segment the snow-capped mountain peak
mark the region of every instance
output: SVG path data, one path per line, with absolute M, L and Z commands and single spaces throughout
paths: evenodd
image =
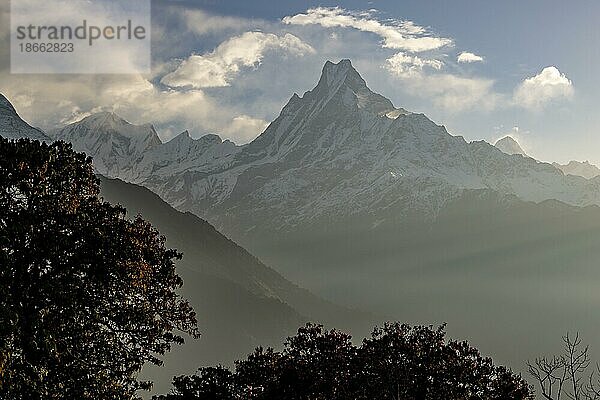
M 130 169 L 141 160 L 144 154 L 151 149 L 162 144 L 153 126 L 149 124 L 137 125 L 132 124 L 112 112 L 100 112 L 86 117 L 78 122 L 56 130 L 50 131 L 50 136 L 56 140 L 63 140 L 72 143 L 75 150 L 84 152 L 93 156 L 95 166 L 98 171 L 111 177 L 118 176 L 124 171 Z
M 90 130 L 102 134 L 108 134 L 119 135 L 137 141 L 145 141 L 147 140 L 153 144 L 160 144 L 161 142 L 154 127 L 150 124 L 135 125 L 130 123 L 113 112 L 99 112 L 86 117 L 81 120 L 78 125 L 86 127 Z
M 527 156 L 527 155 L 516 140 L 510 136 L 506 136 L 496 141 L 494 146 L 502 151 L 507 154 L 512 155 L 519 154 L 517 155 Z
M 345 97 L 344 101 L 353 103 L 352 93 L 356 97 L 356 104 L 358 108 L 381 115 L 400 113 L 408 113 L 404 109 L 396 109 L 390 100 L 370 90 L 365 81 L 353 66 L 350 60 L 346 59 L 342 59 L 337 64 L 327 61 L 323 68 L 320 80 L 313 91 L 317 96 L 326 97 L 332 97 L 337 93 L 342 91 L 341 95 Z
M 362 136 L 359 132 L 363 130 L 384 131 L 389 132 L 389 126 L 400 117 L 412 114 L 401 108 L 395 108 L 390 100 L 370 90 L 365 81 L 348 60 L 341 60 L 337 64 L 327 61 L 324 66 L 319 80 L 316 86 L 301 97 L 294 93 L 279 115 L 258 138 L 249 144 L 246 153 L 252 154 L 252 158 L 261 157 L 267 154 L 278 159 L 290 157 L 292 153 L 297 157 L 302 157 L 315 150 L 315 145 L 321 147 L 330 144 L 329 151 L 334 151 L 340 146 L 346 146 L 355 141 L 360 141 Z

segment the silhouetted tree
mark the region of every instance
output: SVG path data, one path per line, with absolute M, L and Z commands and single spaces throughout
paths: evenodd
M 233 380 L 235 388 L 229 391 L 232 399 L 289 400 L 384 399 L 423 400 L 431 399 L 462 400 L 492 400 L 499 399 L 523 400 L 532 398 L 531 388 L 520 376 L 503 367 L 493 365 L 492 360 L 481 356 L 477 350 L 466 343 L 446 340 L 443 326 L 436 329 L 428 326 L 412 327 L 395 323 L 375 329 L 371 337 L 364 340 L 360 347 L 353 346 L 348 335 L 335 330 L 326 331 L 319 325 L 309 324 L 299 329 L 296 336 L 288 338 L 281 352 L 258 348 L 245 360 L 237 362 Z M 167 400 L 197 399 L 202 397 L 185 397 L 185 393 L 194 393 L 188 387 L 185 391 L 178 387 L 181 377 L 175 379 L 172 394 L 158 399 Z M 203 386 L 201 369 L 196 379 L 188 378 L 187 382 L 192 382 L 198 387 Z
M 374 330 L 371 339 L 365 339 L 359 353 L 365 376 L 362 386 L 365 394 L 364 398 L 391 399 L 412 399 L 417 400 L 436 399 L 526 399 L 530 394 L 530 389 L 526 382 L 503 367 L 495 367 L 491 359 L 482 357 L 477 349 L 470 346 L 467 342 L 446 341 L 443 325 L 436 329 L 426 326 L 411 327 L 405 324 L 389 323 L 382 328 Z
M 221 366 L 216 367 L 210 367 L 200 368 L 197 374 L 192 376 L 181 376 L 173 378 L 173 389 L 171 394 L 159 396 L 155 396 L 154 399 L 161 400 L 167 400 L 178 399 L 185 400 L 189 399 L 212 400 L 228 400 L 236 398 L 236 388 L 233 378 L 233 374 L 227 369 Z
M 567 333 L 563 338 L 564 349 L 561 355 L 551 357 L 542 357 L 528 363 L 530 373 L 537 382 L 542 396 L 548 400 L 558 400 L 566 398 L 576 400 L 595 400 L 600 399 L 600 365 L 596 364 L 594 370 L 588 371 L 591 363 L 588 346 L 584 346 L 578 332 L 574 337 Z
M 197 335 L 195 315 L 189 304 L 174 292 L 183 282 L 176 274 L 173 260 L 181 256 L 174 250 L 165 248 L 165 240 L 151 225 L 140 218 L 127 219 L 123 208 L 102 201 L 99 197 L 99 181 L 95 176 L 90 159 L 63 142 L 48 144 L 25 140 L 13 142 L 0 138 L 0 399 L 132 399 L 139 389 L 149 388 L 150 383 L 138 381 L 137 375 L 144 363 L 161 364 L 160 357 L 175 343 L 184 342 L 178 331 Z

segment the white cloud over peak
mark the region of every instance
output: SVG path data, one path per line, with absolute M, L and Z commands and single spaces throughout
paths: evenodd
M 496 91 L 494 79 L 474 74 L 468 69 L 454 69 L 454 59 L 443 54 L 454 44 L 451 39 L 440 37 L 427 28 L 413 22 L 378 18 L 376 10 L 350 11 L 339 8 L 314 8 L 277 22 L 216 15 L 197 10 L 163 7 L 163 19 L 153 26 L 153 46 L 160 44 L 161 52 L 154 51 L 152 75 L 44 76 L 26 76 L 10 75 L 1 55 L 8 55 L 8 46 L 0 46 L 0 87 L 26 119 L 38 127 L 49 128 L 73 121 L 100 110 L 112 111 L 135 123 L 155 123 L 162 139 L 166 141 L 187 128 L 196 137 L 211 131 L 240 144 L 251 140 L 263 131 L 267 124 L 279 111 L 292 92 L 310 89 L 316 82 L 318 71 L 325 59 L 349 58 L 361 65 L 359 71 L 369 83 L 383 87 L 382 96 L 404 99 L 406 95 L 426 100 L 425 113 L 439 110 L 458 113 L 466 111 L 513 107 L 538 108 L 554 99 L 569 98 L 574 94 L 571 81 L 554 67 L 545 68 L 540 74 L 520 81 L 517 88 L 502 92 Z M 458 55 L 458 63 L 480 61 L 474 53 L 464 52 Z M 9 8 L 0 3 L 0 15 L 7 21 Z M 177 42 L 166 40 L 175 36 L 179 38 Z M 209 43 L 211 47 L 197 47 Z
M 460 53 L 457 58 L 457 62 L 460 63 L 468 63 L 479 62 L 483 61 L 483 57 L 470 52 L 465 52 Z
M 402 88 L 411 95 L 430 99 L 435 106 L 450 112 L 460 112 L 475 108 L 481 108 L 487 110 L 493 109 L 499 104 L 502 97 L 493 90 L 494 81 L 489 79 L 473 77 L 465 77 L 443 72 L 444 63 L 436 59 L 428 59 L 410 55 L 400 52 L 387 59 L 384 68 L 394 76 L 402 81 Z
M 402 52 L 399 52 L 386 60 L 386 69 L 396 75 L 399 76 L 407 77 L 421 72 L 425 66 L 439 71 L 444 65 L 442 61 L 435 59 L 427 59 L 416 56 L 412 56 Z
M 224 128 L 222 132 L 226 137 L 235 138 L 235 143 L 240 144 L 248 143 L 265 130 L 268 125 L 268 122 L 264 120 L 251 117 L 247 115 L 240 115 L 233 118 L 233 120 Z
M 248 32 L 233 37 L 223 42 L 211 52 L 201 55 L 192 55 L 181 63 L 176 70 L 164 76 L 161 81 L 163 84 L 173 87 L 184 87 L 189 86 L 194 88 L 217 87 L 229 86 L 230 80 L 238 74 L 243 67 L 253 67 L 259 64 L 267 51 L 274 51 L 279 50 L 286 54 L 301 56 L 308 53 L 314 53 L 314 49 L 296 36 L 288 33 L 279 36 L 271 33 L 253 32 Z
M 501 102 L 502 96 L 495 92 L 493 87 L 494 81 L 490 79 L 465 77 L 444 73 L 442 74 L 428 75 L 424 75 L 415 80 L 410 85 L 414 94 L 423 97 L 430 97 L 435 106 L 453 112 L 460 112 L 476 108 L 487 110 L 492 110 Z
M 0 75 L 0 86 L 3 92 L 14 104 L 18 111 L 24 119 L 42 128 L 47 129 L 73 122 L 99 111 L 113 111 L 127 120 L 137 124 L 150 123 L 155 124 L 161 137 L 165 142 L 187 128 L 198 136 L 210 132 L 218 132 L 223 139 L 229 139 L 239 144 L 246 143 L 263 131 L 266 124 L 264 120 L 248 116 L 243 110 L 221 104 L 199 89 L 182 91 L 167 89 L 162 89 L 141 75 L 103 76 L 79 76 L 64 78 L 58 75 L 48 79 L 43 76 L 30 76 L 25 79 L 10 79 L 11 75 Z M 25 95 L 29 93 L 34 93 L 32 100 Z M 55 93 L 60 93 L 58 99 Z
M 568 99 L 572 98 L 574 91 L 572 81 L 567 78 L 565 74 L 560 72 L 555 66 L 550 66 L 544 68 L 540 73 L 532 77 L 527 78 L 516 88 L 513 98 L 514 103 L 519 106 L 530 109 L 540 109 L 553 100 Z
M 349 11 L 339 7 L 318 7 L 309 9 L 304 13 L 284 17 L 282 21 L 284 24 L 299 25 L 318 25 L 328 28 L 353 28 L 365 32 L 369 32 L 379 35 L 383 40 L 383 47 L 401 50 L 414 53 L 439 49 L 452 44 L 452 39 L 440 37 L 432 35 L 423 27 L 417 25 L 410 21 L 390 21 L 382 22 L 374 18 L 371 11 L 357 13 Z

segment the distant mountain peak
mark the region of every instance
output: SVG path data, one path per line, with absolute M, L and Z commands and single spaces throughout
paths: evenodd
M 51 132 L 51 136 L 56 140 L 63 140 L 72 143 L 75 151 L 82 151 L 94 157 L 94 165 L 97 171 L 111 177 L 119 176 L 123 170 L 128 170 L 136 161 L 141 159 L 145 152 L 162 144 L 154 127 L 150 124 L 136 125 L 129 122 L 113 112 L 103 111 L 88 116 L 77 122 Z
M 528 156 L 516 140 L 510 136 L 506 136 L 496 141 L 494 146 L 505 153 L 511 155 L 520 154 L 518 155 Z
M 116 130 L 121 134 L 126 136 L 133 135 L 138 135 L 143 132 L 153 136 L 158 136 L 153 126 L 149 124 L 136 125 L 129 122 L 117 114 L 111 111 L 102 111 L 88 116 L 82 119 L 78 124 L 89 125 L 93 125 L 97 127 L 108 128 Z
M 600 169 L 596 166 L 588 161 L 579 162 L 579 161 L 572 160 L 567 164 L 562 165 L 558 163 L 551 164 L 563 172 L 566 175 L 574 175 L 583 177 L 587 179 L 591 179 L 596 177 L 600 175 Z

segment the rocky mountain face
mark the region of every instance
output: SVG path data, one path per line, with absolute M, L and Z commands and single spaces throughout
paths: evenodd
M 12 105 L 7 98 L 0 94 L 0 136 L 10 139 L 27 138 L 36 140 L 47 141 L 51 140 L 46 134 L 40 130 L 31 126 L 21 119 Z
M 506 136 L 495 142 L 494 146 L 502 151 L 507 154 L 512 155 L 519 154 L 517 155 L 527 156 L 527 155 L 516 140 L 510 136 Z
M 573 160 L 566 164 L 553 163 L 554 166 L 562 171 L 566 175 L 572 175 L 581 176 L 587 179 L 591 179 L 596 177 L 600 175 L 600 169 L 596 166 L 592 164 L 587 161 L 581 162 Z
M 348 59 L 335 64 L 327 61 L 317 86 L 300 97 L 294 94 L 277 117 L 260 136 L 247 145 L 237 146 L 212 134 L 194 140 L 186 132 L 161 145 L 152 126 L 133 126 L 111 114 L 95 115 L 51 133 L 52 137 L 71 141 L 75 148 L 93 156 L 99 173 L 147 186 L 178 209 L 190 211 L 207 219 L 221 230 L 237 239 L 265 232 L 294 230 L 296 226 L 359 217 L 368 225 L 377 225 L 385 218 L 403 218 L 408 213 L 420 213 L 433 218 L 448 201 L 457 198 L 463 190 L 488 189 L 534 201 L 556 199 L 574 205 L 600 204 L 600 181 L 589 181 L 576 176 L 566 176 L 551 165 L 526 157 L 510 155 L 497 147 L 515 153 L 515 145 L 506 138 L 494 146 L 482 141 L 468 143 L 461 136 L 454 136 L 422 114 L 412 113 L 396 107 L 386 98 L 371 91 Z

